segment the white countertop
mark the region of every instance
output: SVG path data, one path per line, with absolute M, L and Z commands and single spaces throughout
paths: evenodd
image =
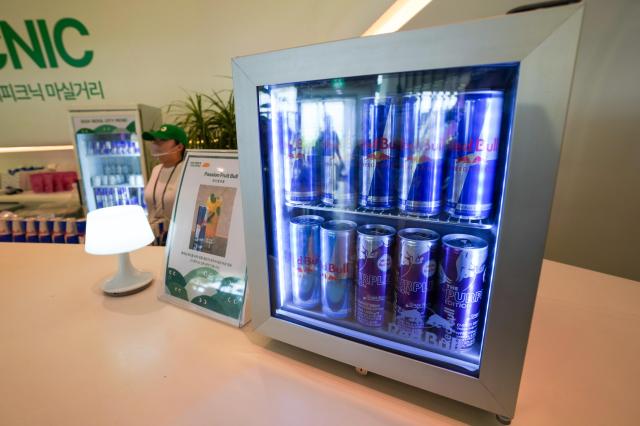
M 73 190 L 71 191 L 65 191 L 45 193 L 36 193 L 32 191 L 25 191 L 20 193 L 9 195 L 4 194 L 0 195 L 0 202 L 14 202 L 29 205 L 33 204 L 50 203 L 79 203 L 77 190 Z
M 0 425 L 306 425 L 409 425 L 498 424 L 490 413 L 372 374 L 361 378 L 349 366 L 252 333 L 251 324 L 239 330 L 157 300 L 157 281 L 144 292 L 119 299 L 102 296 L 99 283 L 115 271 L 116 257 L 86 255 L 81 246 L 0 243 Z M 633 425 L 640 419 L 640 283 L 545 260 L 536 305 L 514 425 Z M 153 271 L 157 280 L 162 277 L 163 248 L 147 247 L 132 254 L 133 263 L 139 268 Z

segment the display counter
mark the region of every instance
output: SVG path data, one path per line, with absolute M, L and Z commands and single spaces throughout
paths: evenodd
M 102 295 L 99 284 L 117 269 L 115 256 L 87 256 L 81 246 L 0 243 L 2 274 L 0 281 L 0 424 L 111 425 L 115 424 L 326 425 L 405 425 L 498 424 L 492 414 L 379 376 L 358 376 L 352 367 L 252 333 L 251 324 L 240 330 L 159 301 L 156 295 L 163 267 L 164 249 L 150 246 L 132 254 L 132 262 L 140 269 L 153 271 L 156 278 L 151 288 L 130 297 L 112 298 Z M 640 351 L 640 283 L 545 260 L 542 271 L 514 425 L 569 424 L 635 424 L 640 416 L 637 386 L 640 374 L 637 356 Z
M 15 211 L 22 217 L 52 214 L 59 216 L 71 215 L 80 211 L 82 207 L 79 200 L 77 189 L 70 191 L 45 193 L 36 193 L 32 191 L 26 191 L 18 194 L 6 195 L 0 195 L 0 203 L 15 203 L 19 205 L 19 211 Z

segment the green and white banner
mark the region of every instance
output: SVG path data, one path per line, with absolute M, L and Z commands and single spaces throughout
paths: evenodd
M 248 322 L 246 311 L 246 264 L 243 219 L 237 155 L 236 151 L 207 151 L 199 150 L 187 152 L 177 195 L 166 245 L 166 274 L 160 297 L 181 306 L 234 325 L 241 326 Z

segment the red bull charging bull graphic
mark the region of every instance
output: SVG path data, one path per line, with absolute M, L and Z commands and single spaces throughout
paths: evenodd
M 446 210 L 450 215 L 458 218 L 476 220 L 485 219 L 490 216 L 493 205 L 495 176 L 498 160 L 503 99 L 503 93 L 499 91 L 479 91 L 463 93 L 459 103 L 459 117 L 457 137 L 450 145 Z
M 360 188 L 359 207 L 371 210 L 386 210 L 394 208 L 396 199 L 395 192 L 397 165 L 397 148 L 394 139 L 395 134 L 396 112 L 394 101 L 392 97 L 383 98 L 366 98 L 362 100 L 362 131 L 363 137 L 360 161 Z
M 293 302 L 296 306 L 307 309 L 314 308 L 320 305 L 321 274 L 320 269 L 320 227 L 324 220 L 322 217 L 313 215 L 304 215 L 293 218 L 290 223 L 291 262 L 293 266 L 292 279 L 292 294 Z
M 468 350 L 475 344 L 480 318 L 484 287 L 488 246 L 487 241 L 474 236 L 462 234 L 449 234 L 442 238 L 442 251 L 439 269 L 438 302 L 437 313 L 430 318 L 427 325 L 438 328 L 438 336 L 446 340 L 452 350 Z
M 393 227 L 382 225 L 363 225 L 358 228 L 357 248 L 358 252 L 358 268 L 356 298 L 356 319 L 358 323 L 366 327 L 379 328 L 384 325 L 386 318 L 387 297 L 392 284 L 392 269 L 393 265 L 392 254 L 392 248 L 393 238 L 396 231 Z
M 415 228 L 406 228 L 398 231 L 398 240 L 396 247 L 397 276 L 395 286 L 395 322 L 399 332 L 408 337 L 420 337 L 423 330 L 429 304 L 434 296 L 434 292 L 436 273 L 438 243 L 440 236 L 435 232 L 427 229 Z
M 322 268 L 321 289 L 322 307 L 323 313 L 329 317 L 342 319 L 350 317 L 352 313 L 355 267 L 355 244 L 357 223 L 351 221 L 343 220 L 331 220 L 323 224 L 320 231 L 321 239 L 321 264 Z
M 398 203 L 399 209 L 404 213 L 421 216 L 431 216 L 439 214 L 441 210 L 441 188 L 444 169 L 444 159 L 448 133 L 447 128 L 447 119 L 450 111 L 456 101 L 456 95 L 446 92 L 424 92 L 420 94 L 408 95 L 403 98 L 401 147 L 400 154 L 400 173 Z
M 357 199 L 357 168 L 358 159 L 355 127 L 356 104 L 354 99 L 329 99 L 324 101 L 324 129 L 322 173 L 322 201 L 325 205 L 343 208 L 355 208 Z

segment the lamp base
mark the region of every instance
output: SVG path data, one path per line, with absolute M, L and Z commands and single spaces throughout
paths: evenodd
M 113 277 L 105 281 L 102 287 L 103 292 L 107 295 L 112 296 L 124 296 L 138 292 L 149 286 L 153 278 L 153 274 L 149 272 L 138 271 L 130 262 L 129 253 L 123 253 L 118 255 L 119 270 Z

